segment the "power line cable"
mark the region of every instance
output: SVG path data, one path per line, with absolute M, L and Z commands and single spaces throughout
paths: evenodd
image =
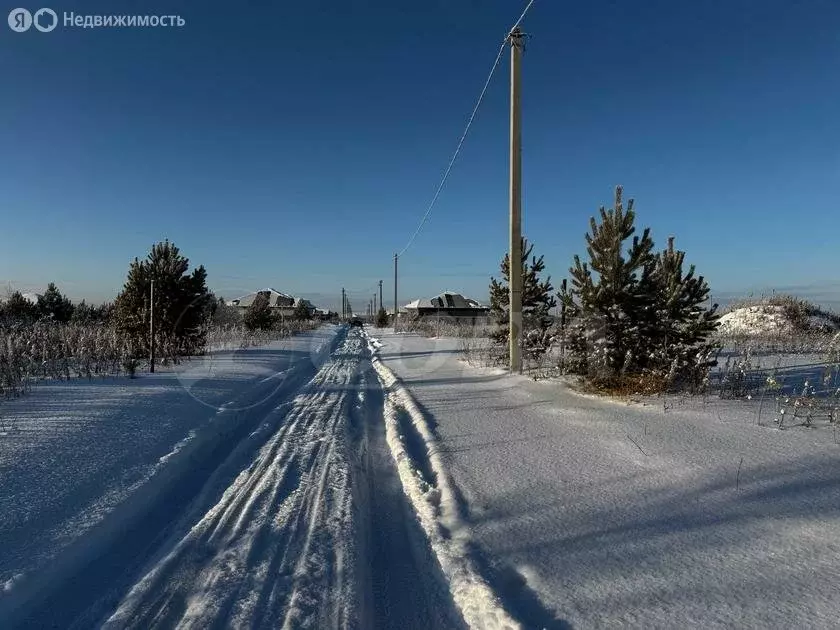
M 465 141 L 467 135 L 485 95 L 494 74 L 498 66 L 511 32 L 519 26 L 525 17 L 535 0 L 530 0 L 525 9 L 503 40 L 489 74 L 470 116 L 464 131 L 431 201 L 426 210 L 418 226 L 403 249 L 397 255 L 399 259 L 410 247 L 427 221 L 434 206 L 446 182 Z

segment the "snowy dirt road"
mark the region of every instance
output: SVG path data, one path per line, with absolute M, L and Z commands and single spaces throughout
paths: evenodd
M 325 351 L 311 379 L 286 387 L 238 418 L 245 431 L 231 431 L 220 446 L 192 449 L 190 467 L 146 502 L 138 500 L 133 514 L 125 514 L 106 540 L 88 540 L 68 558 L 60 557 L 52 569 L 0 603 L 3 627 L 210 628 L 383 628 L 464 627 L 441 571 L 401 487 L 397 469 L 385 443 L 382 391 L 363 332 L 341 329 Z M 264 392 L 252 392 L 257 399 L 265 399 Z

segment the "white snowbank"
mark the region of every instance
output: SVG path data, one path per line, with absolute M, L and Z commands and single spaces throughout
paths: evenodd
M 720 319 L 720 332 L 727 334 L 748 335 L 783 335 L 795 332 L 796 326 L 786 312 L 784 306 L 771 304 L 757 304 L 736 308 L 722 315 Z M 838 326 L 826 317 L 811 315 L 806 318 L 807 325 L 812 329 L 818 329 L 836 330 Z
M 779 334 L 792 331 L 792 324 L 786 316 L 783 307 L 771 305 L 756 305 L 737 308 L 721 316 L 720 321 L 720 330 L 725 333 L 754 335 L 767 334 Z

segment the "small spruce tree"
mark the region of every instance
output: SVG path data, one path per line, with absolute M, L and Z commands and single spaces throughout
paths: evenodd
M 589 262 L 583 262 L 576 255 L 571 270 L 572 286 L 561 296 L 572 322 L 568 331 L 568 367 L 572 370 L 609 381 L 622 374 L 639 375 L 645 373 L 656 376 L 655 382 L 664 387 L 681 380 L 694 380 L 708 370 L 711 346 L 706 340 L 717 325 L 717 304 L 708 309 L 702 305 L 708 300 L 709 288 L 704 278 L 696 275 L 694 266 L 683 272 L 685 252 L 674 250 L 672 237 L 667 249 L 655 255 L 649 227 L 639 236 L 635 236 L 633 200 L 623 207 L 621 187 L 616 187 L 614 207 L 610 210 L 600 209 L 600 223 L 592 218 L 586 239 Z
M 199 351 L 206 338 L 206 327 L 213 298 L 206 286 L 206 271 L 202 265 L 189 272 L 189 261 L 174 244 L 167 241 L 154 245 L 146 260 L 135 259 L 130 266 L 126 282 L 114 305 L 114 315 L 118 329 L 126 335 L 134 352 L 148 353 L 149 339 L 150 295 L 151 283 L 154 279 L 154 318 L 156 334 L 156 344 L 161 356 L 176 359 L 178 355 L 190 354 Z
M 0 324 L 7 325 L 15 325 L 30 324 L 36 320 L 39 314 L 37 306 L 25 297 L 18 291 L 12 291 L 8 296 L 6 300 L 2 305 L 2 315 Z
M 685 251 L 674 250 L 674 237 L 669 237 L 667 249 L 657 254 L 654 260 L 653 269 L 647 276 L 648 289 L 653 296 L 653 306 L 641 328 L 650 349 L 642 366 L 662 372 L 667 371 L 673 381 L 690 377 L 710 365 L 703 360 L 711 348 L 707 341 L 718 325 L 717 303 L 706 309 L 710 289 L 703 276 L 696 276 L 694 264 L 684 273 Z
M 73 304 L 69 299 L 61 293 L 55 284 L 51 282 L 44 293 L 38 297 L 37 306 L 40 316 L 47 318 L 58 323 L 66 323 L 70 321 L 73 315 Z
M 542 281 L 539 275 L 545 271 L 544 257 L 531 256 L 534 246 L 522 237 L 522 281 L 523 285 L 522 302 L 522 341 L 523 353 L 527 358 L 538 359 L 549 349 L 553 341 L 553 337 L 550 331 L 551 324 L 550 309 L 556 306 L 550 276 Z M 490 313 L 498 327 L 490 336 L 499 348 L 504 348 L 504 354 L 508 352 L 510 296 L 510 263 L 509 254 L 505 253 L 500 266 L 502 281 L 491 276 L 490 291 Z
M 295 306 L 293 313 L 293 319 L 297 321 L 306 321 L 310 319 L 312 315 L 310 308 L 308 304 L 305 300 L 299 298 Z
M 74 305 L 71 322 L 76 323 L 88 324 L 94 321 L 95 313 L 95 307 L 87 304 L 86 300 L 82 299 L 78 304 Z
M 269 297 L 267 293 L 262 291 L 257 293 L 253 301 L 247 308 L 244 315 L 244 326 L 250 331 L 271 329 L 274 323 L 274 319 L 269 302 Z
M 376 327 L 381 328 L 387 327 L 389 322 L 389 318 L 387 313 L 385 309 L 380 307 L 377 313 L 376 322 Z
M 651 253 L 654 245 L 647 228 L 640 237 L 635 235 L 633 200 L 629 200 L 625 210 L 622 199 L 622 187 L 615 188 L 614 207 L 610 210 L 600 207 L 600 224 L 593 216 L 590 220 L 590 232 L 585 235 L 589 262 L 582 262 L 577 254 L 574 258 L 574 265 L 570 268 L 571 288 L 561 297 L 566 303 L 572 317 L 577 317 L 576 328 L 571 330 L 572 345 L 589 353 L 584 362 L 588 371 L 598 370 L 602 376 L 613 377 L 633 366 L 646 345 L 642 335 L 641 325 L 652 305 L 652 296 L 646 290 L 650 284 L 647 275 L 652 272 L 654 259 Z

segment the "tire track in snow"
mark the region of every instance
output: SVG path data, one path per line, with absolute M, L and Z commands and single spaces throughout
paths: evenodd
M 363 342 L 359 336 L 349 336 L 293 402 L 283 425 L 261 449 L 254 462 L 235 479 L 220 499 L 127 594 L 104 628 L 180 627 L 185 628 L 260 627 L 345 627 L 353 625 L 357 607 L 353 555 L 353 515 L 345 421 L 351 398 L 352 382 L 361 357 Z
M 260 448 L 278 425 L 282 425 L 292 397 L 318 374 L 324 362 L 346 336 L 340 332 L 317 347 L 311 355 L 294 362 L 285 372 L 282 388 L 274 381 L 257 383 L 218 409 L 205 429 L 160 467 L 151 478 L 96 526 L 62 553 L 50 566 L 15 590 L 13 596 L 0 600 L 0 620 L 3 628 L 38 627 L 89 628 L 117 603 L 127 587 L 135 583 L 137 574 L 176 532 L 183 532 L 214 503 L 244 462 L 251 461 L 255 450 Z
M 385 395 L 368 355 L 363 360 L 363 368 L 359 373 L 358 393 L 350 414 L 351 436 L 355 456 L 354 471 L 359 482 L 354 484 L 354 496 L 358 508 L 357 549 L 361 550 L 358 573 L 364 586 L 362 605 L 366 607 L 363 617 L 368 622 L 361 627 L 402 630 L 430 628 L 456 630 L 466 630 L 466 625 L 450 594 L 448 582 L 442 572 L 410 501 L 403 491 L 397 469 L 386 440 L 386 432 L 383 414 Z
M 371 353 L 373 366 L 386 393 L 384 414 L 387 442 L 396 463 L 403 489 L 415 510 L 433 551 L 448 582 L 453 599 L 469 627 L 479 629 L 518 629 L 522 627 L 505 609 L 500 599 L 483 576 L 478 565 L 471 556 L 469 535 L 459 517 L 457 494 L 437 450 L 437 441 L 422 413 L 407 390 L 392 371 L 377 358 L 378 343 L 368 337 L 368 346 Z

